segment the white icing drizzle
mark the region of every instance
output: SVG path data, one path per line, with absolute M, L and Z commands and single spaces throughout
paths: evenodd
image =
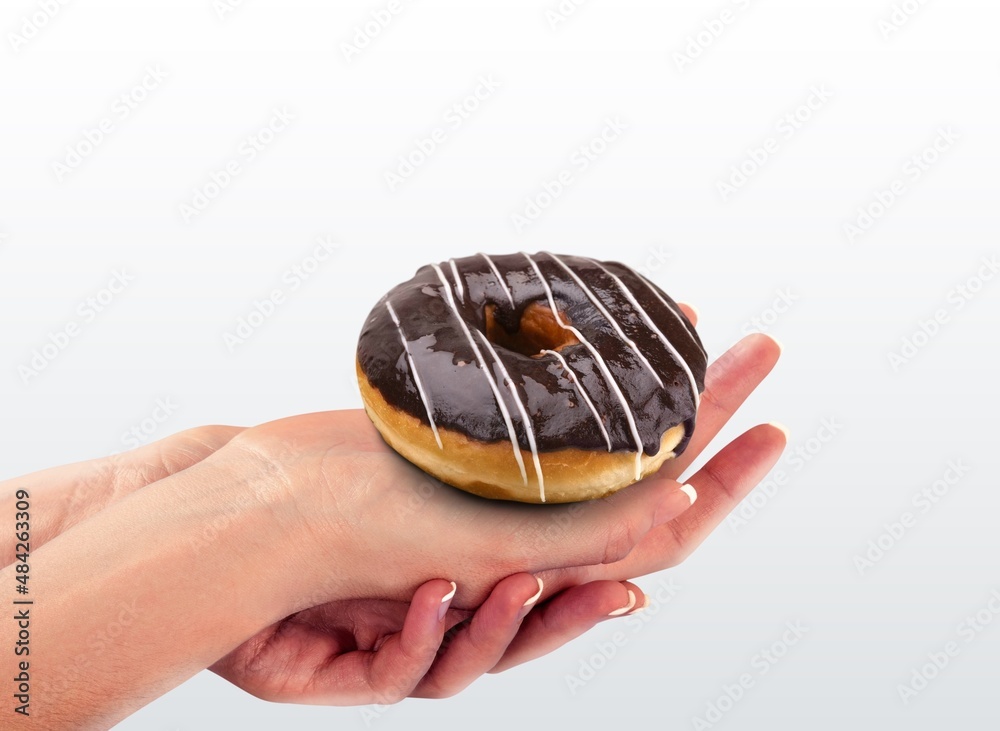
M 512 447 L 524 484 L 528 484 L 527 476 L 525 467 L 509 412 L 497 385 L 485 362 L 481 352 L 464 320 L 459 313 L 452 294 L 451 288 L 441 268 L 436 264 L 431 264 L 441 282 L 448 303 L 476 356 L 478 365 L 485 375 L 492 390 L 509 434 Z
M 642 442 L 633 413 L 618 384 L 614 379 L 603 358 L 597 350 L 578 329 L 563 322 L 562 318 L 555 305 L 553 293 L 536 262 L 526 253 L 522 252 L 535 271 L 546 292 L 550 308 L 558 325 L 573 334 L 591 353 L 602 372 L 609 387 L 613 390 L 622 406 L 628 425 L 637 448 L 636 456 L 635 473 L 636 480 L 641 479 L 641 459 L 643 452 Z
M 501 287 L 504 291 L 512 308 L 515 307 L 512 293 L 503 277 L 490 257 L 484 253 L 478 254 L 485 260 L 496 277 Z
M 666 336 L 655 324 L 647 312 L 620 278 L 596 260 L 589 260 L 609 276 L 616 284 L 651 330 L 656 334 L 661 341 L 670 351 L 676 361 L 681 365 L 689 380 L 693 396 L 696 412 L 700 404 L 700 397 L 697 382 L 687 362 Z
M 703 354 L 707 356 L 707 352 L 700 344 L 694 333 L 693 328 L 684 318 L 680 316 L 660 294 L 648 279 L 631 268 L 626 266 L 629 271 L 637 277 L 656 298 L 684 328 L 690 335 L 695 344 Z
M 439 448 L 443 450 L 443 445 L 432 412 L 432 405 L 424 390 L 417 371 L 399 320 L 390 301 L 387 300 L 385 304 L 399 334 L 415 385 L 425 408 L 428 419 L 436 441 Z
M 579 395 L 586 404 L 594 416 L 603 437 L 607 443 L 608 452 L 612 452 L 612 446 L 610 438 L 601 418 L 590 398 L 584 389 L 576 374 L 562 355 L 556 351 L 552 350 L 541 350 L 541 354 L 550 354 L 556 357 L 567 372 L 569 379 L 573 384 Z
M 635 353 L 639 359 L 654 377 L 661 389 L 666 387 L 660 376 L 639 349 L 636 343 L 626 335 L 619 324 L 601 302 L 591 288 L 556 255 L 546 252 L 550 258 L 562 267 L 572 278 L 612 326 L 617 334 Z
M 492 345 L 483 333 L 477 329 L 477 333 L 497 364 L 504 379 L 504 382 L 514 399 L 515 404 L 522 419 L 532 456 L 533 463 L 539 486 L 541 503 L 546 502 L 545 495 L 544 481 L 532 423 L 528 415 L 523 402 L 507 370 Z
M 456 263 L 453 259 L 449 259 L 449 263 L 454 276 L 456 287 L 456 291 L 459 297 L 459 299 L 464 305 L 464 289 L 460 275 L 458 271 Z

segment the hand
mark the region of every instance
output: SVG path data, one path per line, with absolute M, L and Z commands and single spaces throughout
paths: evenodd
M 512 620 L 511 595 L 525 592 L 524 575 L 502 581 L 489 596 L 488 607 L 469 621 L 467 611 L 450 609 L 443 624 L 453 628 L 446 648 L 424 674 L 411 662 L 408 676 L 403 671 L 381 675 L 382 685 L 370 684 L 370 697 L 381 702 L 395 697 L 407 686 L 417 696 L 442 697 L 457 692 L 483 672 L 501 670 L 553 651 L 625 605 L 630 590 L 633 606 L 642 607 L 642 591 L 628 582 L 597 581 L 575 586 L 546 601 L 540 601 L 525 620 Z M 29 478 L 59 499 L 58 526 L 46 540 L 129 493 L 201 461 L 244 430 L 236 427 L 206 427 L 182 433 L 120 456 L 47 471 Z M 347 621 L 359 649 L 402 647 L 400 630 L 408 607 L 407 603 L 372 599 L 328 603 L 291 617 L 264 631 L 215 665 L 213 669 L 249 691 L 278 700 L 301 700 L 307 689 L 301 685 L 295 693 L 289 679 L 279 681 L 283 692 L 275 692 L 273 667 L 282 666 L 301 679 L 304 668 L 289 668 L 282 655 L 289 650 L 288 627 L 336 628 L 340 636 Z M 766 338 L 750 337 L 711 367 L 697 433 L 688 452 L 653 479 L 680 474 L 772 367 L 778 349 Z M 660 529 L 641 543 L 642 552 L 607 567 L 553 571 L 549 591 L 613 569 L 616 574 L 641 573 L 677 563 L 701 541 L 700 532 L 689 532 L 686 538 L 663 544 L 653 539 L 666 535 Z M 328 687 L 321 702 L 341 703 L 359 699 L 358 689 L 345 686 L 342 693 Z M 410 612 L 419 612 L 424 594 L 434 588 L 432 582 L 420 588 Z M 728 510 L 722 500 L 709 513 L 717 524 Z M 379 666 L 367 660 L 369 668 L 396 666 L 390 653 Z M 335 644 L 327 646 L 326 662 L 340 654 Z M 742 496 L 738 483 L 729 498 L 734 506 Z M 342 670 L 357 664 L 359 658 L 335 664 Z M 425 634 L 416 636 L 427 648 L 435 642 Z M 752 487 L 757 478 L 744 479 L 742 493 Z M 386 678 L 407 678 L 402 685 L 397 679 L 386 689 Z M 706 488 L 699 486 L 703 496 L 698 508 L 705 505 Z M 385 637 L 398 635 L 397 642 L 386 644 Z M 726 453 L 749 437 L 745 434 Z M 725 489 L 725 481 L 711 486 Z
M 298 415 L 245 430 L 204 463 L 210 468 L 205 481 L 226 480 L 249 503 L 268 505 L 268 533 L 280 537 L 282 562 L 289 566 L 301 595 L 288 597 L 290 613 L 333 601 L 351 599 L 409 599 L 420 584 L 439 577 L 458 583 L 455 607 L 474 608 L 482 603 L 491 589 L 505 576 L 550 568 L 619 562 L 650 529 L 671 520 L 690 507 L 690 497 L 675 483 L 645 481 L 606 498 L 581 505 L 533 505 L 491 501 L 448 487 L 431 478 L 390 449 L 361 410 Z M 558 541 L 547 540 L 546 533 L 559 520 L 567 525 Z
M 554 630 L 565 621 L 564 607 L 549 606 L 555 602 L 602 583 L 606 585 L 676 566 L 689 556 L 762 479 L 780 456 L 786 442 L 785 432 L 772 425 L 762 425 L 753 428 L 722 449 L 686 482 L 695 486 L 698 496 L 697 502 L 677 518 L 647 533 L 637 547 L 622 561 L 598 566 L 567 568 L 541 572 L 546 588 L 538 606 L 509 646 L 503 658 L 491 672 L 500 672 L 543 656 L 557 649 L 568 640 Z M 675 484 L 750 395 L 772 370 L 780 355 L 780 346 L 769 336 L 754 334 L 743 339 L 711 365 L 708 371 L 695 433 L 685 453 L 675 460 L 668 461 L 658 473 L 644 481 Z M 594 624 L 596 618 L 584 612 L 579 613 L 576 628 L 580 634 Z M 682 304 L 691 321 L 696 323 L 696 312 Z M 543 601 L 548 593 L 557 593 L 552 601 Z M 624 581 L 636 593 L 640 589 Z
M 602 620 L 641 610 L 646 602 L 644 594 L 633 584 L 603 581 L 572 588 L 547 601 L 542 609 L 535 606 L 543 588 L 533 575 L 521 573 L 502 580 L 476 611 L 446 609 L 454 585 L 441 579 L 422 584 L 409 602 L 373 599 L 337 601 L 300 612 L 266 629 L 215 664 L 211 670 L 252 694 L 268 701 L 334 705 L 391 704 L 408 697 L 441 698 L 455 695 L 483 674 L 492 671 L 507 653 L 513 641 L 529 639 L 552 649 L 562 646 Z
M 498 672 L 544 655 L 569 642 L 611 614 L 621 615 L 625 596 L 631 596 L 632 612 L 641 607 L 645 597 L 634 583 L 600 580 L 574 586 L 545 601 L 541 601 L 516 630 L 506 623 L 507 631 L 491 634 L 494 644 L 472 639 L 476 632 L 484 634 L 485 621 L 478 613 L 471 626 L 456 627 L 460 633 L 435 662 L 412 666 L 406 681 L 382 689 L 368 674 L 362 691 L 341 685 L 344 694 L 338 693 L 337 684 L 328 682 L 316 702 L 332 703 L 384 701 L 412 695 L 420 697 L 444 697 L 458 692 L 482 672 Z M 772 427 L 759 427 L 736 441 L 709 464 L 725 469 L 721 478 L 706 482 L 698 476 L 699 492 L 710 499 L 698 502 L 704 514 L 699 529 L 682 533 L 654 528 L 627 559 L 610 565 L 542 572 L 564 586 L 598 575 L 624 576 L 630 571 L 645 573 L 679 563 L 754 485 L 780 453 L 784 436 Z M 753 335 L 738 344 L 711 367 L 697 433 L 688 451 L 653 479 L 671 480 L 682 474 L 772 368 L 781 350 L 772 339 Z M 276 695 L 274 688 L 274 668 L 289 672 L 287 648 L 271 646 L 266 663 L 262 654 L 258 654 L 251 673 L 246 658 L 259 647 L 263 637 L 257 637 L 213 669 L 240 686 L 272 700 L 294 700 L 309 692 L 299 683 L 292 692 L 284 682 Z M 356 631 L 381 623 L 381 632 L 396 632 L 402 624 L 406 603 L 363 600 L 328 604 L 308 611 L 323 617 L 323 627 L 329 629 L 348 616 Z M 491 607 L 507 585 L 502 582 L 487 601 Z M 665 525 L 680 529 L 692 511 Z M 451 627 L 463 612 L 452 609 L 445 620 Z M 515 615 L 515 607 L 507 606 L 506 621 Z M 278 628 L 268 628 L 268 636 L 280 635 Z M 502 658 L 494 662 L 503 644 Z
M 555 650 L 607 618 L 625 616 L 642 609 L 647 600 L 641 590 L 632 584 L 604 581 L 574 587 L 545 602 L 544 613 L 535 605 L 542 591 L 541 582 L 530 574 L 514 574 L 499 583 L 476 611 L 448 609 L 446 604 L 454 585 L 439 578 L 420 586 L 410 602 L 370 599 L 339 601 L 308 609 L 285 619 L 256 636 L 212 666 L 214 672 L 257 697 L 276 702 L 333 705 L 393 704 L 405 698 L 445 698 L 456 694 L 485 673 L 493 670 L 515 642 L 529 638 Z
M 205 426 L 187 430 L 120 454 L 47 469 L 0 483 L 0 502 L 8 514 L 14 514 L 15 493 L 19 489 L 27 489 L 32 495 L 32 544 L 35 550 L 69 529 L 142 488 L 196 465 L 219 449 L 243 429 L 230 426 Z M 7 566 L 14 561 L 15 538 L 12 532 L 4 532 L 0 542 L 0 565 Z
M 597 581 L 565 591 L 541 604 L 532 603 L 526 619 L 521 616 L 524 601 L 537 593 L 538 582 L 528 573 L 503 579 L 476 612 L 449 608 L 442 625 L 448 629 L 442 646 L 434 600 L 427 607 L 426 593 L 434 589 L 450 591 L 451 583 L 438 581 L 425 583 L 410 602 L 371 599 L 333 602 L 306 610 L 271 626 L 214 664 L 210 669 L 256 696 L 277 701 L 343 704 L 367 702 L 387 703 L 406 695 L 441 699 L 455 694 L 495 666 L 510 647 L 527 637 L 555 650 L 604 620 L 640 610 L 646 599 L 639 588 L 627 582 Z M 119 455 L 46 470 L 0 485 L 0 496 L 24 486 L 31 490 L 36 506 L 36 549 L 74 525 L 144 488 L 156 489 L 157 482 L 200 463 L 245 429 L 238 426 L 209 426 L 190 429 Z M 413 646 L 424 648 L 423 664 L 414 660 Z M 402 630 L 408 616 L 410 629 L 404 649 Z M 301 639 L 310 652 L 302 653 Z M 376 649 L 382 659 L 375 663 Z
M 440 589 L 440 581 L 427 587 L 406 584 L 422 571 L 433 572 L 424 583 L 441 576 L 455 576 L 466 588 L 466 606 L 478 606 L 505 576 L 499 572 L 513 566 L 515 574 L 565 566 L 624 565 L 631 548 L 655 527 L 669 522 L 691 504 L 672 480 L 651 479 L 609 498 L 564 511 L 554 507 L 511 505 L 488 511 L 499 523 L 482 521 L 471 501 L 486 502 L 441 486 L 427 494 L 388 465 L 402 461 L 381 444 L 367 444 L 374 431 L 359 412 L 303 416 L 241 432 L 219 450 L 156 482 L 156 489 L 138 489 L 120 501 L 114 484 L 88 519 L 33 555 L 39 570 L 35 590 L 62 599 L 57 616 L 39 618 L 39 657 L 89 662 L 86 683 L 49 686 L 44 710 L 63 720 L 109 723 L 227 653 L 267 624 L 287 625 L 289 616 L 330 602 L 408 598 L 420 587 L 413 622 L 426 615 L 425 593 Z M 498 626 L 511 636 L 510 597 L 500 603 L 508 608 L 507 620 L 492 624 L 487 618 L 468 622 L 468 648 L 486 647 L 489 652 L 444 653 L 445 662 L 432 662 L 426 674 L 434 683 L 419 681 L 414 694 L 443 695 L 477 675 L 502 651 L 494 671 L 546 651 L 546 642 L 564 642 L 574 629 L 610 612 L 594 613 L 584 599 L 622 591 L 625 585 L 596 582 L 572 588 L 542 603 L 503 651 Z M 186 563 L 176 559 L 190 552 L 189 537 L 211 527 L 214 562 L 205 563 L 203 585 L 211 587 L 214 612 L 194 614 L 190 611 L 202 598 L 178 589 L 189 584 Z M 144 642 L 122 645 L 113 662 L 89 649 L 86 638 L 100 632 L 118 606 L 132 601 L 144 607 L 130 619 L 130 631 Z M 389 512 L 374 528 L 389 528 L 389 536 L 356 536 L 359 528 L 370 524 L 372 507 Z M 78 573 L 79 556 L 92 556 L 95 572 L 83 578 Z M 575 569 L 555 574 L 565 585 L 580 582 Z M 415 526 L 424 531 L 424 542 L 397 530 Z M 374 578 L 357 567 L 371 565 L 371 547 L 376 548 Z M 396 642 L 407 648 L 406 636 L 422 637 L 403 628 Z M 614 615 L 635 606 L 640 592 L 633 590 L 628 603 Z M 467 657 L 449 673 L 434 670 L 456 660 Z M 59 491 L 40 486 L 46 502 Z M 381 626 L 382 645 L 394 636 Z M 124 484 L 143 485 L 142 475 Z M 346 488 L 346 495 L 331 492 L 334 486 Z M 461 648 L 461 629 L 454 642 Z
M 760 425 L 751 429 L 720 450 L 697 472 L 685 481 L 697 488 L 698 500 L 692 508 L 676 519 L 647 533 L 637 547 L 624 560 L 601 566 L 563 569 L 541 573 L 548 590 L 556 591 L 560 588 L 599 579 L 616 580 L 643 575 L 675 566 L 691 554 L 760 481 L 775 464 L 786 444 L 786 433 L 775 425 Z M 755 334 L 747 336 L 709 367 L 694 435 L 685 453 L 675 460 L 668 461 L 658 473 L 643 482 L 673 486 L 775 365 L 780 355 L 780 346 L 767 335 Z

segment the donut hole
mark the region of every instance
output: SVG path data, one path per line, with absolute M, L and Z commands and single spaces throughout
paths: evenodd
M 580 343 L 573 333 L 560 325 L 548 304 L 533 302 L 526 307 L 515 332 L 508 331 L 495 317 L 495 305 L 487 304 L 484 311 L 485 319 L 485 333 L 488 340 L 494 344 L 530 357 L 539 357 L 543 350 L 558 351 L 567 346 Z M 559 312 L 562 322 L 568 325 L 571 324 L 565 313 Z

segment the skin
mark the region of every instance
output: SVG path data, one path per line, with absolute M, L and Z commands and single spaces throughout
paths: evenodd
M 442 697 L 456 693 L 484 672 L 499 671 L 549 652 L 628 606 L 641 609 L 646 597 L 627 578 L 674 566 L 686 557 L 768 471 L 784 447 L 784 433 L 772 426 L 755 427 L 720 452 L 690 479 L 700 498 L 690 510 L 676 481 L 776 362 L 779 348 L 766 336 L 749 336 L 710 368 L 696 433 L 687 452 L 654 477 L 573 515 L 556 542 L 545 536 L 559 513 L 549 508 L 488 503 L 490 529 L 484 530 L 484 502 L 445 487 L 427 492 L 427 477 L 389 451 L 361 411 L 296 416 L 249 430 L 219 426 L 194 430 L 117 458 L 47 471 L 0 486 L 0 495 L 27 486 L 32 494 L 32 594 L 64 597 L 46 612 L 59 621 L 33 620 L 32 665 L 61 665 L 77 651 L 88 660 L 82 683 L 64 683 L 36 696 L 55 728 L 101 726 L 117 720 L 206 666 L 254 694 L 271 700 L 337 704 L 391 702 L 407 696 Z M 91 657 L 78 638 L 106 626 L 116 597 L 139 597 L 143 611 L 128 624 L 130 642 L 120 652 Z M 150 550 L 148 531 L 129 530 L 179 503 L 193 509 L 148 527 L 165 538 Z M 191 542 L 191 524 L 203 525 L 202 538 L 218 533 L 206 547 Z M 195 564 L 201 587 L 221 587 L 200 593 L 186 590 Z M 99 569 L 93 575 L 78 577 L 81 554 Z M 441 600 L 452 592 L 452 579 L 460 588 L 441 619 Z M 295 541 L 275 563 L 273 546 Z M 181 588 L 164 601 L 164 589 L 173 582 Z M 122 571 L 121 552 L 136 558 Z M 8 564 L 14 549 L 2 545 Z
M 45 685 L 36 691 L 33 711 L 56 728 L 104 727 L 155 698 L 275 624 L 291 630 L 287 617 L 327 603 L 417 599 L 396 640 L 388 639 L 373 658 L 339 657 L 330 666 L 352 680 L 351 660 L 361 660 L 361 692 L 384 687 L 390 699 L 408 692 L 399 660 L 426 671 L 446 628 L 443 613 L 433 614 L 452 593 L 439 576 L 458 583 L 457 607 L 478 608 L 504 578 L 526 572 L 620 560 L 652 528 L 677 516 L 691 504 L 683 491 L 645 484 L 594 507 L 568 527 L 565 544 L 538 549 L 552 514 L 517 505 L 496 505 L 443 487 L 413 511 L 409 502 L 421 474 L 361 431 L 356 411 L 296 416 L 244 431 L 205 460 L 114 503 L 38 548 L 31 555 L 31 596 L 39 601 L 32 618 L 31 664 Z M 321 702 L 327 690 L 308 652 L 294 658 L 312 667 L 305 673 L 284 672 L 278 691 L 293 690 L 301 702 Z M 15 586 L 15 572 L 10 566 L 0 573 L 1 584 Z

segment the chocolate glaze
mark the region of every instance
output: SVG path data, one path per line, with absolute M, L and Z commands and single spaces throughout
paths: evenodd
M 534 255 L 472 256 L 420 268 L 414 278 L 392 289 L 373 309 L 362 330 L 357 353 L 362 372 L 389 403 L 430 425 L 429 413 L 438 429 L 450 429 L 482 442 L 511 441 L 505 411 L 521 448 L 529 451 L 532 436 L 538 453 L 568 448 L 606 451 L 609 446 L 593 415 L 556 355 L 529 356 L 493 344 L 504 368 L 498 367 L 477 331 L 485 332 L 485 305 L 495 305 L 494 318 L 510 332 L 517 332 L 523 310 L 532 302 L 549 307 L 548 293 L 568 320 L 600 354 L 630 408 L 643 451 L 650 456 L 658 452 L 663 433 L 680 423 L 685 424 L 685 435 L 675 451 L 681 453 L 690 439 L 707 366 L 706 353 L 694 328 L 674 302 L 654 284 L 623 264 L 542 253 Z M 559 350 L 600 416 L 613 451 L 638 451 L 625 409 L 593 354 L 582 341 Z M 664 344 L 611 275 L 616 275 L 674 349 Z M 619 333 L 559 261 L 582 281 L 618 324 Z M 631 340 L 662 382 L 663 387 L 621 333 Z M 458 321 L 457 309 L 478 348 L 479 356 Z M 506 370 L 521 402 L 517 403 L 503 376 Z M 495 391 L 483 368 L 488 368 L 499 390 Z M 497 392 L 503 397 L 505 409 L 498 407 Z M 531 421 L 527 430 L 520 406 Z M 532 263 L 545 278 L 548 291 Z M 686 362 L 686 371 L 675 354 Z

